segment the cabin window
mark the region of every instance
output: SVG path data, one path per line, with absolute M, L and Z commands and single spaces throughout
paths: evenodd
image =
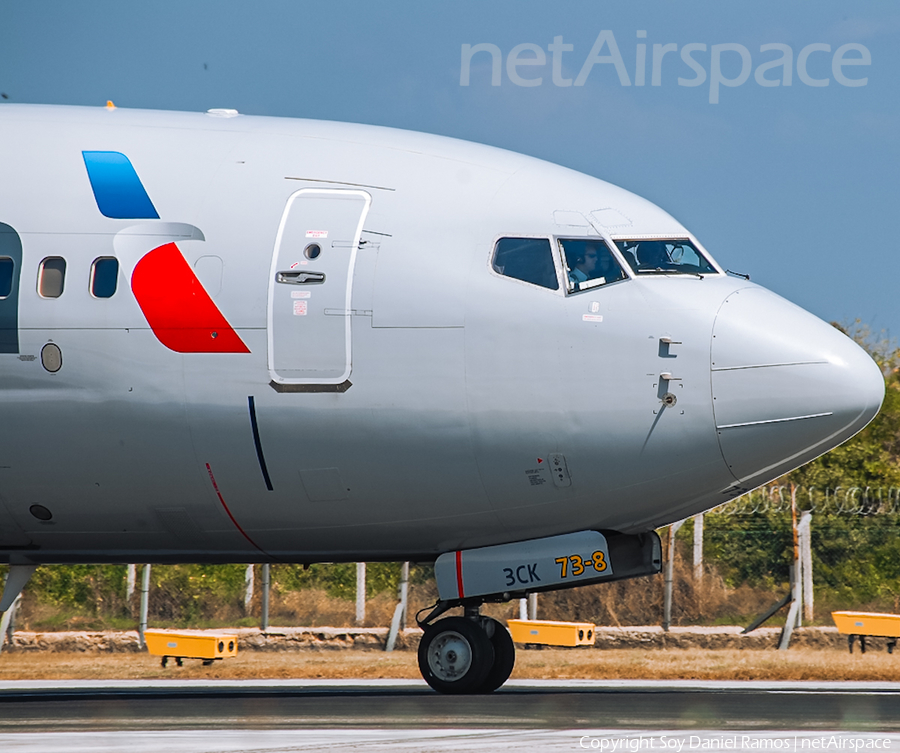
M 100 257 L 93 262 L 91 270 L 90 286 L 91 294 L 97 298 L 110 298 L 115 294 L 117 287 L 118 270 L 119 266 L 117 259 L 112 257 Z
M 715 268 L 688 239 L 639 239 L 637 240 L 615 240 L 616 245 L 631 268 L 637 275 L 668 274 L 686 274 L 690 275 L 719 274 Z
M 566 267 L 567 288 L 570 293 L 589 289 L 626 279 L 626 274 L 605 242 L 599 239 L 560 239 L 559 241 Z
M 0 257 L 0 299 L 5 299 L 11 294 L 13 285 L 15 267 L 13 259 L 9 257 Z
M 61 296 L 64 290 L 64 286 L 66 267 L 66 261 L 61 257 L 47 257 L 41 263 L 39 268 L 38 283 L 38 291 L 41 296 L 45 298 L 57 298 Z
M 502 238 L 497 242 L 492 261 L 492 268 L 499 274 L 553 290 L 558 290 L 559 283 L 549 240 L 545 238 Z

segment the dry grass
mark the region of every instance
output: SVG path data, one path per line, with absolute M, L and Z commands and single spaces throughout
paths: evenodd
M 860 680 L 900 681 L 900 664 L 898 658 L 885 653 L 845 654 L 831 650 L 793 649 L 787 652 L 738 649 L 726 650 L 689 649 L 659 650 L 624 649 L 620 650 L 558 650 L 519 652 L 515 677 L 528 678 L 646 679 L 749 680 Z
M 415 652 L 330 651 L 289 652 L 291 653 L 245 652 L 205 668 L 199 660 L 186 659 L 179 669 L 171 659 L 166 669 L 161 668 L 159 657 L 142 654 L 16 653 L 0 654 L 0 680 L 28 679 L 41 680 L 73 679 L 92 680 L 125 679 L 261 679 L 360 678 L 419 678 Z
M 855 680 L 900 681 L 900 658 L 881 651 L 864 655 L 835 652 L 831 650 L 795 649 L 783 653 L 772 650 L 635 650 L 547 649 L 543 650 L 519 650 L 513 678 L 524 679 L 692 679 L 719 680 Z M 419 679 L 415 651 L 399 651 L 389 654 L 378 651 L 310 651 L 294 653 L 247 652 L 205 668 L 197 660 L 185 660 L 185 667 L 160 668 L 159 658 L 141 654 L 10 653 L 0 654 L 0 680 L 113 679 L 308 679 L 312 678 L 347 679 L 402 678 Z

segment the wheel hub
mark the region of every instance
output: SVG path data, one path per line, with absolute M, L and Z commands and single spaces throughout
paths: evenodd
M 472 661 L 472 650 L 467 640 L 460 634 L 454 631 L 448 631 L 436 636 L 428 650 L 428 665 L 436 677 L 444 681 L 452 681 L 465 675 L 471 667 Z

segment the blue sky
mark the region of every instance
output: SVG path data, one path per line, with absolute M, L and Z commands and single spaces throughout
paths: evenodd
M 621 185 L 659 204 L 688 226 L 720 261 L 826 319 L 863 322 L 900 337 L 900 264 L 893 227 L 900 203 L 900 5 L 890 2 L 701 2 L 662 0 L 611 0 L 604 2 L 324 2 L 233 2 L 32 0 L 0 6 L 0 91 L 12 102 L 101 105 L 111 98 L 118 106 L 189 110 L 231 106 L 245 113 L 355 121 L 433 132 L 504 147 L 562 164 Z M 631 86 L 623 86 L 612 62 L 593 65 L 582 86 L 555 85 L 550 47 L 556 36 L 574 49 L 561 52 L 559 78 L 575 80 L 603 30 L 611 31 Z M 741 45 L 751 57 L 745 84 L 719 87 L 718 103 L 710 104 L 714 45 Z M 526 42 L 541 48 L 547 63 L 511 68 L 524 79 L 542 78 L 540 85 L 517 86 L 507 73 L 510 51 Z M 469 86 L 460 85 L 463 45 L 494 44 L 502 57 L 500 86 L 492 86 L 490 52 L 473 56 Z M 764 78 L 783 83 L 765 87 L 756 82 L 756 68 L 782 53 L 759 48 L 771 44 L 790 46 L 792 85 L 783 85 L 784 68 L 769 69 Z M 832 67 L 838 48 L 862 44 L 872 63 L 837 67 L 847 79 L 868 79 L 863 86 L 841 86 Z M 721 78 L 739 79 L 744 64 L 740 50 L 718 48 Z M 706 45 L 691 53 L 707 79 L 700 87 L 678 84 L 698 76 L 682 58 L 685 45 Z M 654 44 L 677 46 L 661 58 L 659 86 L 651 85 Z M 645 86 L 635 86 L 638 44 L 647 45 Z M 806 74 L 825 86 L 803 84 L 797 66 L 804 47 L 808 50 Z M 844 54 L 845 60 L 864 56 L 858 47 Z

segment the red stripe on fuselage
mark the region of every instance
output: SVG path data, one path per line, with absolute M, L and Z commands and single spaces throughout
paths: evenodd
M 249 349 L 230 325 L 205 290 L 175 243 L 168 243 L 152 250 L 141 259 L 135 267 L 131 282 L 133 293 L 152 330 L 161 343 L 171 350 L 181 353 L 250 353 Z
M 209 463 L 205 463 L 206 467 L 213 488 L 217 495 L 219 500 L 227 515 L 233 524 L 246 540 L 254 547 L 264 554 L 268 554 L 256 544 L 242 528 L 232 514 L 225 501 L 217 484 Z
M 456 553 L 456 569 L 458 592 L 458 598 L 464 598 L 464 592 L 462 572 L 462 555 L 459 549 Z

